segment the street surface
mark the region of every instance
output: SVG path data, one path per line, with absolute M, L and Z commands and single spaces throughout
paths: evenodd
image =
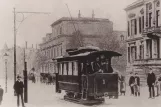
M 66 107 L 64 106 L 73 107 L 85 107 L 85 105 L 75 104 L 77 103 L 68 102 L 63 100 L 63 93 L 61 94 L 55 93 L 55 86 L 53 85 L 49 85 L 38 83 L 34 84 L 34 83 L 29 82 L 28 87 L 29 87 L 28 94 L 29 98 L 28 99 L 28 103 L 24 105 L 26 105 L 26 107 Z M 148 88 L 146 87 L 142 87 L 141 90 L 141 96 L 139 97 L 130 96 L 129 87 L 127 87 L 127 89 L 126 96 L 120 96 L 119 99 L 108 99 L 107 97 L 105 103 L 98 105 L 94 105 L 91 107 L 161 107 L 161 96 L 154 99 L 148 99 Z M 14 95 L 13 97 L 13 80 L 8 80 L 8 89 L 7 93 L 3 93 L 5 94 L 4 95 L 3 101 L 1 107 L 17 107 L 16 102 L 17 104 L 17 99 Z M 2 85 L 2 88 L 5 89 L 5 81 L 4 80 L 0 80 L 0 84 Z M 6 91 L 4 89 L 4 92 Z

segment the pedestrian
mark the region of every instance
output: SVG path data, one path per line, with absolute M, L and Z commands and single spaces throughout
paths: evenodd
M 119 80 L 120 84 L 120 92 L 121 96 L 123 93 L 125 97 L 126 88 L 125 79 L 125 77 L 121 75 L 120 78 L 120 82 Z
M 136 74 L 135 72 L 135 78 L 134 76 L 135 80 L 134 87 L 134 92 L 135 96 L 140 96 L 140 79 L 137 72 Z
M 131 91 L 131 95 L 134 95 L 134 89 L 133 84 L 134 86 L 135 79 L 133 75 L 133 72 L 131 72 L 130 75 L 129 84 Z
M 0 84 L 0 106 L 1 104 L 3 99 L 3 95 L 4 91 L 1 86 Z
M 160 94 L 161 88 L 161 73 L 156 80 L 156 81 L 155 85 L 156 83 L 157 93 L 157 98 L 161 93 Z
M 21 77 L 19 76 L 18 75 L 17 80 L 14 85 L 14 89 L 17 95 L 17 107 L 19 107 L 20 103 L 19 105 L 19 99 L 21 96 L 22 107 L 26 107 L 24 105 L 23 95 L 23 91 L 24 85 L 22 81 L 21 82 Z
M 155 98 L 155 92 L 154 87 L 156 79 L 156 77 L 154 73 L 153 72 L 152 68 L 150 68 L 150 72 L 148 74 L 147 80 L 147 84 L 149 88 L 149 98 Z

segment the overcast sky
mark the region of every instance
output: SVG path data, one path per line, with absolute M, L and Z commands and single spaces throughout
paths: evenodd
M 77 17 L 79 9 L 81 11 L 81 15 L 85 17 L 91 17 L 93 9 L 95 12 L 95 17 L 102 18 L 107 18 L 114 22 L 114 30 L 126 30 L 126 14 L 124 10 L 125 6 L 137 0 L 0 0 L 0 49 L 3 48 L 5 41 L 9 47 L 13 47 L 13 8 L 15 7 L 17 12 L 18 11 L 30 11 L 49 12 L 52 14 L 50 15 L 35 15 L 29 16 L 32 14 L 25 14 L 25 17 L 28 16 L 26 20 L 19 26 L 17 34 L 17 45 L 22 46 L 24 46 L 26 40 L 27 42 L 28 40 L 28 45 L 34 44 L 34 46 L 42 41 L 42 36 L 43 38 L 46 34 L 51 32 L 51 28 L 50 25 L 56 20 L 62 17 L 68 17 L 69 13 L 65 4 L 68 4 L 68 6 L 70 10 L 73 17 Z M 17 26 L 20 25 L 18 21 L 22 21 L 23 15 L 21 14 L 17 14 Z

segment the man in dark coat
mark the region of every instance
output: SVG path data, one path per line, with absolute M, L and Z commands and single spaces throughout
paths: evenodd
M 17 80 L 14 85 L 14 89 L 17 95 L 17 106 L 19 107 L 19 99 L 21 96 L 22 107 L 26 107 L 24 106 L 23 95 L 23 91 L 24 85 L 22 81 L 21 82 L 21 77 L 19 76 L 18 75 Z
M 134 86 L 135 79 L 133 75 L 133 72 L 131 72 L 130 75 L 131 75 L 129 80 L 129 84 L 131 91 L 131 95 L 134 95 L 134 89 L 133 84 Z
M 103 71 L 101 70 L 101 66 L 99 56 L 98 58 L 97 56 L 96 61 L 93 62 L 93 69 L 94 73 Z
M 1 105 L 3 98 L 3 94 L 4 92 L 2 88 L 1 89 L 1 84 L 0 87 L 0 105 Z
M 154 87 L 156 79 L 156 77 L 151 68 L 149 74 L 148 72 L 147 82 L 149 89 L 149 98 L 155 98 L 155 92 Z

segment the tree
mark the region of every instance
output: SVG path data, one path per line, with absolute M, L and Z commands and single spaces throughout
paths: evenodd
M 80 47 L 84 45 L 83 40 L 83 36 L 81 32 L 79 31 L 77 31 L 73 33 L 69 40 L 69 43 L 67 47 L 70 49 L 74 49 Z
M 98 42 L 99 46 L 100 49 L 105 50 L 118 52 L 122 54 L 122 56 L 118 58 L 113 58 L 112 62 L 112 66 L 120 71 L 120 72 L 125 73 L 126 67 L 126 53 L 127 55 L 126 49 L 126 45 L 125 41 L 120 41 L 117 36 L 117 35 L 112 34 L 110 35 L 102 36 Z
M 47 60 L 47 56 L 45 56 L 40 50 L 37 50 L 36 54 L 35 52 L 35 58 L 33 62 L 33 66 L 36 71 L 39 70 L 42 65 L 44 65 L 46 60 Z

